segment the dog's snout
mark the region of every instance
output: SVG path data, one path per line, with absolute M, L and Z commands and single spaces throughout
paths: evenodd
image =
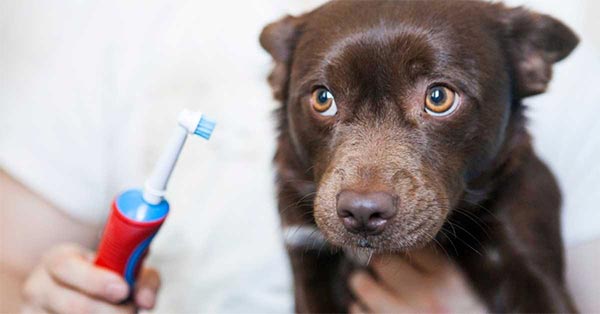
M 394 198 L 392 195 L 386 192 L 357 192 L 348 190 L 344 190 L 338 194 L 337 207 L 337 213 L 343 224 L 347 230 L 353 233 L 362 233 L 370 235 L 380 234 L 384 229 L 387 222 L 395 216 L 397 210 Z

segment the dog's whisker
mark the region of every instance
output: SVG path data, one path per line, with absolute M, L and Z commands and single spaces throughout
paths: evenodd
M 370 251 L 369 256 L 367 261 L 366 266 L 369 266 L 370 263 L 373 255 L 373 251 Z
M 472 246 L 467 242 L 460 237 L 456 237 L 455 239 L 459 240 L 461 242 L 466 246 L 478 254 L 478 255 L 483 256 L 483 254 Z
M 454 224 L 448 220 L 447 222 L 450 226 L 452 229 L 453 234 L 456 238 L 457 237 L 456 230 L 454 227 Z
M 433 241 L 435 245 L 432 247 L 437 250 L 437 247 L 441 248 L 445 254 L 448 260 L 451 260 L 451 258 L 447 251 L 443 246 L 435 237 L 430 234 L 426 232 L 424 234 L 431 240 Z
M 455 211 L 469 217 L 475 222 L 477 222 L 481 224 L 485 224 L 485 221 L 483 220 L 467 209 L 460 207 L 456 207 L 452 209 Z
M 280 214 L 283 214 L 288 210 L 295 207 L 304 207 L 302 202 L 306 202 L 305 206 L 311 205 L 311 208 L 314 201 L 314 200 L 308 198 L 310 198 L 317 194 L 317 192 L 310 192 L 312 193 L 308 193 L 302 197 L 297 201 L 289 205 L 282 210 L 280 210 Z
M 479 207 L 479 208 L 484 210 L 491 215 L 496 219 L 499 220 L 499 218 L 489 209 L 482 205 L 481 204 L 470 201 L 463 198 L 461 198 L 461 200 L 472 205 Z
M 453 248 L 457 257 L 459 254 L 459 253 L 450 236 L 448 236 L 443 228 L 440 231 L 442 235 L 448 239 L 448 241 Z
M 475 224 L 475 226 L 479 228 L 482 231 L 489 237 L 490 236 L 487 230 L 491 230 L 490 226 L 484 221 L 475 217 L 473 214 L 468 212 L 468 211 L 461 208 L 455 208 L 455 213 L 459 214 L 468 219 Z
M 458 224 L 454 224 L 449 221 L 448 221 L 451 225 L 455 225 L 458 228 L 462 230 L 468 235 L 476 241 L 479 247 L 483 246 L 479 239 L 476 237 L 469 231 L 465 228 L 461 226 Z

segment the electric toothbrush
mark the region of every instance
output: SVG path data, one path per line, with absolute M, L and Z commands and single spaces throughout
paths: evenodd
M 195 134 L 208 140 L 216 124 L 201 113 L 184 110 L 179 115 L 177 127 L 155 167 L 150 177 L 145 183 L 143 189 L 132 189 L 125 191 L 117 196 L 112 203 L 111 210 L 98 250 L 95 264 L 114 271 L 122 275 L 129 285 L 133 287 L 141 265 L 147 253 L 149 245 L 169 213 L 169 204 L 165 197 L 166 187 L 188 135 Z

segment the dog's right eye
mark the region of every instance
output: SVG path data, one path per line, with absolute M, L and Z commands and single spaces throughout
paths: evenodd
M 459 100 L 458 95 L 454 91 L 447 87 L 442 85 L 436 85 L 429 88 L 426 95 L 425 102 L 425 111 L 431 115 L 436 116 L 445 116 L 450 114 L 455 110 Z
M 331 92 L 325 88 L 321 87 L 316 89 L 311 96 L 311 102 L 312 108 L 320 114 L 324 116 L 334 116 L 337 112 L 337 107 L 333 96 Z

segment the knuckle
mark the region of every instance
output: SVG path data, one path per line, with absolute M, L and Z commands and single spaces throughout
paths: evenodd
M 72 243 L 64 243 L 57 245 L 54 250 L 58 255 L 73 255 L 80 251 L 81 251 L 81 247 L 79 245 Z
M 20 295 L 25 303 L 35 304 L 40 303 L 40 300 L 43 299 L 44 287 L 46 286 L 43 279 L 44 275 L 43 269 L 39 266 L 33 270 L 24 283 L 20 291 Z
M 57 256 L 48 260 L 46 266 L 48 270 L 52 275 L 59 276 L 65 273 L 69 268 L 70 256 L 62 255 L 61 256 Z
M 31 279 L 28 279 L 25 284 L 21 290 L 21 295 L 23 299 L 26 303 L 32 303 L 35 301 L 36 297 L 36 292 L 35 285 L 33 284 Z
M 65 301 L 64 306 L 65 304 L 65 310 L 69 312 L 70 313 L 93 313 L 94 311 L 94 307 L 91 301 L 87 300 L 83 298 L 77 298 L 73 297 L 75 298 L 69 298 L 69 299 Z
M 150 270 L 150 275 L 153 279 L 158 287 L 159 286 L 161 285 L 161 278 L 160 274 L 156 269 L 152 268 Z
M 21 308 L 21 314 L 37 314 L 41 312 L 40 310 L 35 308 L 32 306 L 28 304 L 23 304 L 23 305 Z
M 140 279 L 137 283 L 142 287 L 148 287 L 154 290 L 158 289 L 159 288 L 161 284 L 161 280 L 159 272 L 156 269 L 152 268 L 144 268 L 144 269 L 141 274 Z
M 152 267 L 151 267 L 149 268 L 148 269 L 148 273 L 153 276 L 159 278 L 160 276 L 160 275 L 157 269 Z
M 353 289 L 358 290 L 360 290 L 361 287 L 367 283 L 367 279 L 365 275 L 362 273 L 355 273 L 357 274 L 353 274 L 350 280 L 350 285 Z
M 46 252 L 43 256 L 43 262 L 49 267 L 54 267 L 58 263 L 70 257 L 74 256 L 74 250 L 72 249 L 73 245 L 71 244 L 61 244 Z

